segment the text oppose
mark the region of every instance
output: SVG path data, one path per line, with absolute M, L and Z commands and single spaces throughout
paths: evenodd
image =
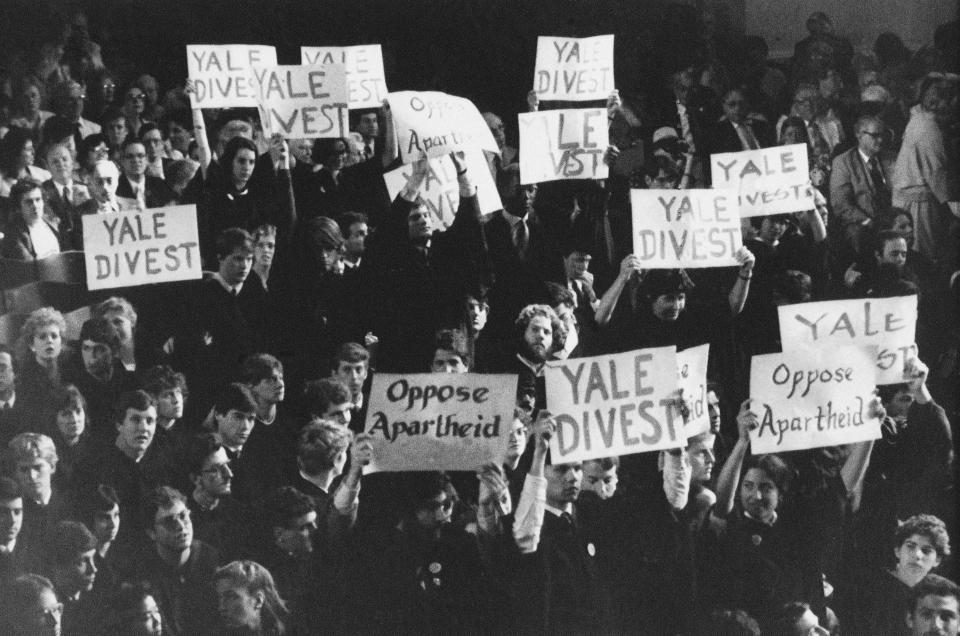
M 633 252 L 645 268 L 705 268 L 737 265 L 735 254 L 742 246 L 742 240 L 736 193 L 729 190 L 651 190 L 631 189 L 631 200 L 633 231 Z
M 916 356 L 915 333 L 917 317 L 917 295 L 899 297 L 840 300 L 784 305 L 777 308 L 782 347 L 785 352 L 803 351 L 812 348 L 830 348 L 845 344 L 876 345 L 878 349 L 876 363 L 876 385 L 896 384 L 906 380 L 904 373 L 906 361 Z
M 346 68 L 346 83 L 348 95 L 348 105 L 350 109 L 371 108 L 379 108 L 387 93 L 381 46 L 378 44 L 341 47 L 301 47 L 301 65 L 318 65 L 341 64 Z
M 257 107 L 255 83 L 250 72 L 253 68 L 272 67 L 278 65 L 274 46 L 256 45 L 187 45 L 188 76 L 195 88 L 191 96 L 192 108 Z
M 538 37 L 534 83 L 534 90 L 542 100 L 584 101 L 606 100 L 614 88 L 614 35 L 603 35 L 579 39 L 562 37 L 542 36 Z
M 88 215 L 82 217 L 87 286 L 89 290 L 105 289 L 145 284 L 199 279 L 203 276 L 199 252 L 196 209 L 194 205 L 150 209 L 143 211 Z
M 734 189 L 740 198 L 740 216 L 744 218 L 809 210 L 815 207 L 813 187 L 809 185 L 809 170 L 806 144 L 794 144 L 763 149 L 714 154 L 710 156 L 712 188 Z
M 342 138 L 349 132 L 345 67 L 339 64 L 317 66 L 278 66 L 252 70 L 257 101 L 265 134 L 279 134 L 287 138 Z
M 547 409 L 556 421 L 556 433 L 551 440 L 551 462 L 556 464 L 617 455 L 623 455 L 682 446 L 685 442 L 683 415 L 677 407 L 677 360 L 675 347 L 670 346 L 588 358 L 571 359 L 561 362 L 551 362 L 545 370 Z
M 425 158 L 442 156 L 454 151 L 480 148 L 494 152 L 500 151 L 488 127 L 474 104 L 467 99 L 438 92 L 422 92 L 404 91 L 389 94 L 388 99 L 396 131 L 402 162 L 409 163 Z
M 441 374 L 377 374 L 373 377 L 365 432 L 371 436 L 374 447 L 374 459 L 364 472 L 440 470 L 474 470 L 486 463 L 500 461 L 508 443 L 515 406 L 517 375 Z
M 519 114 L 519 137 L 520 145 L 519 158 L 521 183 L 526 184 L 563 179 L 606 179 L 609 173 L 608 165 L 602 160 L 609 144 L 608 129 L 605 108 L 542 111 Z
M 869 407 L 875 387 L 874 367 L 877 351 L 876 345 L 864 346 L 845 346 L 753 356 L 751 362 L 750 393 L 752 409 L 762 408 L 759 427 L 751 432 L 751 450 L 753 454 L 775 453 L 846 444 L 879 438 L 881 434 L 880 420 L 871 413 Z

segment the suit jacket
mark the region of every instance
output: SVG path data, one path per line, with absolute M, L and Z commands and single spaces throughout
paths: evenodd
M 69 202 L 63 197 L 63 187 L 52 180 L 45 181 L 42 185 L 42 191 L 47 213 L 59 220 L 58 230 L 63 238 L 62 243 L 66 244 L 66 249 L 83 250 L 82 235 L 77 227 L 83 224 L 80 220 L 81 209 L 86 202 L 92 199 L 86 186 L 76 182 L 71 183 L 71 197 Z M 80 242 L 76 243 L 79 237 Z
M 744 150 L 740 137 L 732 123 L 724 117 L 711 126 L 708 153 L 713 154 L 729 152 L 739 152 Z M 775 145 L 775 141 L 773 132 L 769 125 L 762 121 L 756 120 L 750 120 L 745 123 L 753 133 L 761 149 Z
M 844 225 L 858 224 L 865 220 L 874 218 L 889 199 L 890 177 L 892 173 L 892 162 L 889 157 L 879 156 L 881 168 L 887 180 L 885 194 L 878 191 L 862 158 L 859 154 L 859 149 L 855 147 L 835 157 L 833 161 L 830 179 L 830 200 L 834 211 L 839 217 Z
M 29 230 L 21 216 L 18 214 L 13 216 L 8 226 L 0 248 L 0 257 L 25 261 L 36 260 L 37 254 Z M 57 239 L 62 251 L 68 248 L 60 231 L 44 220 L 53 232 Z
M 150 175 L 145 175 L 145 192 L 144 197 L 146 208 L 150 209 L 167 206 L 175 202 L 177 198 L 176 194 L 164 180 Z M 118 184 L 116 196 L 124 198 L 136 199 L 132 186 L 129 180 L 125 175 L 121 174 Z

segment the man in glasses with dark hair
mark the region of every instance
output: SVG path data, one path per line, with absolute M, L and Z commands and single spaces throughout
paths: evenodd
M 240 520 L 247 511 L 232 495 L 233 471 L 226 450 L 213 434 L 206 433 L 193 439 L 186 453 L 186 470 L 192 488 L 187 503 L 191 513 L 195 537 L 217 549 L 226 561 L 236 557 L 246 533 L 246 524 L 241 524 Z

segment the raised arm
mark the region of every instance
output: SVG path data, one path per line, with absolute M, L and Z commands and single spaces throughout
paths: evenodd
M 200 160 L 200 168 L 202 174 L 205 180 L 208 175 L 208 169 L 212 160 L 212 153 L 210 147 L 202 112 L 200 108 L 192 107 L 191 109 L 194 131 L 194 138 L 198 147 L 198 153 Z M 188 79 L 185 83 L 185 91 L 191 100 L 191 105 L 193 100 L 192 96 L 195 91 L 192 81 Z
M 756 258 L 749 249 L 743 245 L 734 255 L 739 264 L 738 277 L 728 296 L 728 300 L 732 316 L 738 315 L 743 310 L 749 292 L 750 282 L 752 278 L 752 273 Z
M 382 110 L 384 125 L 384 150 L 381 157 L 382 165 L 385 168 L 391 165 L 399 156 L 396 132 L 388 99 L 384 99 L 382 103 Z
M 741 472 L 745 460 L 750 447 L 749 432 L 759 426 L 759 417 L 750 409 L 751 399 L 747 398 L 741 405 L 737 418 L 739 436 L 735 445 L 723 466 L 717 480 L 717 502 L 714 509 L 713 516 L 720 519 L 727 517 L 733 510 Z
M 547 480 L 544 475 L 546 458 L 550 440 L 555 430 L 554 424 L 547 413 L 541 412 L 534 426 L 535 446 L 531 466 L 525 480 L 517 506 L 513 531 L 513 537 L 521 553 L 530 554 L 537 551 L 545 512 Z
M 369 464 L 373 457 L 373 447 L 370 435 L 360 434 L 353 438 L 350 452 L 351 464 L 349 471 L 344 476 L 334 494 L 333 500 L 335 508 L 341 518 L 345 519 L 348 527 L 352 527 L 356 522 L 358 506 L 358 499 L 361 483 L 363 467 Z
M 632 253 L 622 260 L 618 276 L 600 299 L 598 308 L 595 312 L 595 320 L 600 327 L 609 323 L 621 295 L 629 279 L 635 275 L 642 281 L 643 273 L 639 259 Z

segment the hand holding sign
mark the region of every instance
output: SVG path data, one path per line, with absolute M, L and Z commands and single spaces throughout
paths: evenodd
M 929 400 L 929 394 L 926 387 L 926 382 L 929 371 L 929 367 L 918 358 L 911 358 L 906 361 L 904 369 L 904 375 L 910 390 L 918 400 L 922 403 Z M 925 400 L 922 398 L 926 396 Z
M 751 408 L 752 399 L 748 398 L 742 402 L 737 416 L 737 420 L 739 439 L 745 441 L 749 441 L 750 437 L 750 433 L 758 428 L 760 423 L 759 416 Z

